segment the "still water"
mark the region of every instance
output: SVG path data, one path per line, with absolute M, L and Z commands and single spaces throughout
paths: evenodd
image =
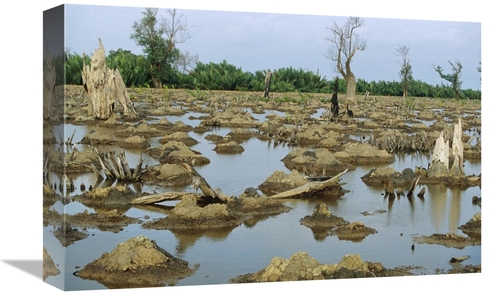
M 466 189 L 447 188 L 441 185 L 426 185 L 425 199 L 415 198 L 412 203 L 405 197 L 397 198 L 391 204 L 383 197 L 383 188 L 371 188 L 359 179 L 375 166 L 360 166 L 342 176 L 343 188 L 349 192 L 338 199 L 304 200 L 290 200 L 285 203 L 293 208 L 290 212 L 268 218 L 251 225 L 244 224 L 230 231 L 214 231 L 199 235 L 175 234 L 168 230 L 145 230 L 138 224 L 130 225 L 118 233 L 107 232 L 92 228 L 85 228 L 90 236 L 64 248 L 52 233 L 56 228 L 52 226 L 44 227 L 44 243 L 61 272 L 65 274 L 65 285 L 68 290 L 106 289 L 98 282 L 81 279 L 71 274 L 77 270 L 115 248 L 118 244 L 138 235 L 144 235 L 156 241 L 159 246 L 175 256 L 200 266 L 192 276 L 178 281 L 177 286 L 213 284 L 226 284 L 230 278 L 264 269 L 274 257 L 288 258 L 296 252 L 305 251 L 321 263 L 330 264 L 338 263 L 345 254 L 360 254 L 363 261 L 380 262 L 387 268 L 402 266 L 423 266 L 415 274 L 435 274 L 436 270 L 445 271 L 452 267 L 448 262 L 451 257 L 469 255 L 469 259 L 462 263 L 476 265 L 481 264 L 481 246 L 473 246 L 457 249 L 437 245 L 415 244 L 415 251 L 411 250 L 413 236 L 450 232 L 464 235 L 457 227 L 467 222 L 481 208 L 472 204 L 472 196 L 482 196 L 479 186 Z M 188 133 L 200 143 L 190 148 L 198 151 L 211 160 L 210 164 L 196 168 L 213 188 L 219 188 L 227 195 L 239 195 L 248 187 L 256 187 L 277 170 L 290 172 L 280 161 L 291 151 L 290 147 L 270 144 L 255 138 L 243 142 L 244 153 L 236 155 L 220 155 L 213 151 L 215 144 L 204 139 L 207 134 Z M 311 215 L 317 202 L 325 202 L 332 213 L 350 222 L 359 221 L 377 230 L 376 234 L 370 235 L 360 242 L 340 240 L 334 235 L 317 240 L 310 229 L 300 224 L 299 220 L 307 215 Z M 401 172 L 404 168 L 427 167 L 429 155 L 396 155 L 396 162 L 389 165 Z M 66 205 L 57 202 L 53 207 L 61 213 L 75 214 L 84 210 L 94 211 L 79 203 L 73 202 Z M 143 209 L 131 208 L 125 214 L 146 221 L 146 216 L 152 219 L 164 217 L 165 215 Z M 66 125 L 64 134 L 72 134 L 76 130 L 73 141 L 77 142 L 94 127 Z M 83 182 L 87 186 L 96 182 L 93 173 L 72 176 L 77 189 L 72 195 L 80 194 L 79 184 Z M 481 173 L 481 161 L 465 161 L 465 171 L 468 175 Z M 187 116 L 167 116 L 170 122 L 182 121 L 196 127 L 200 121 L 187 119 Z M 140 156 L 140 151 L 127 151 L 126 155 L 130 166 L 134 167 Z M 161 191 L 165 188 L 143 185 L 142 191 Z M 158 161 L 143 154 L 144 164 L 155 165 Z M 210 132 L 225 136 L 231 128 L 221 128 Z M 54 277 L 48 277 L 45 282 L 61 282 L 62 274 Z M 114 131 L 101 128 L 98 132 L 108 132 L 111 136 Z M 154 145 L 158 145 L 158 138 L 153 138 L 149 141 Z M 417 193 L 425 185 L 419 185 L 416 189 Z M 164 205 L 175 205 L 175 202 L 165 202 Z M 76 144 L 79 149 L 87 148 Z M 386 210 L 382 214 L 376 210 Z M 188 186 L 184 190 L 193 190 Z

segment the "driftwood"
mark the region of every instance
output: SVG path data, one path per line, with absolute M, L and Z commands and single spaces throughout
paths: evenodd
M 217 189 L 212 189 L 205 179 L 190 165 L 186 163 L 180 163 L 181 167 L 193 177 L 193 186 L 196 190 L 200 189 L 202 193 L 182 192 L 167 192 L 150 195 L 143 196 L 133 200 L 130 204 L 136 205 L 140 205 L 153 204 L 169 200 L 180 200 L 183 196 L 190 195 L 194 195 L 198 199 L 209 197 L 214 199 L 216 198 L 220 200 L 225 202 L 229 201 L 232 197 L 227 196 Z
M 124 151 L 118 154 L 114 151 L 109 151 L 106 153 L 99 153 L 95 147 L 93 150 L 97 156 L 101 166 L 101 170 L 105 177 L 103 177 L 101 173 L 97 173 L 100 177 L 108 179 L 118 180 L 133 181 L 138 181 L 143 171 L 142 168 L 142 155 L 135 169 L 132 171 L 129 166 Z M 96 172 L 97 170 L 94 166 L 93 170 Z
M 196 198 L 200 198 L 200 195 L 191 193 L 189 192 L 163 192 L 165 193 L 160 193 L 156 194 L 143 196 L 135 199 L 131 201 L 132 206 L 133 205 L 139 205 L 152 204 L 161 202 L 169 200 L 180 200 L 183 196 L 190 195 L 195 195 Z
M 268 198 L 275 199 L 296 198 L 302 196 L 306 194 L 311 194 L 320 191 L 324 190 L 333 186 L 338 185 L 340 177 L 348 171 L 348 169 L 344 170 L 344 171 L 329 179 L 324 181 L 311 181 L 299 187 L 283 192 L 271 196 Z
M 194 176 L 199 181 L 198 186 L 201 190 L 201 194 L 189 192 L 167 192 L 144 196 L 135 199 L 130 203 L 133 205 L 144 205 L 158 203 L 169 200 L 179 200 L 184 196 L 189 195 L 193 195 L 198 199 L 206 197 L 218 198 L 219 199 L 226 202 L 230 200 L 231 198 L 227 196 L 217 189 L 213 190 L 203 177 L 194 169 L 189 165 L 185 163 L 182 163 L 183 168 Z M 349 170 L 348 169 L 327 180 L 323 181 L 311 181 L 302 186 L 268 197 L 274 199 L 295 198 L 307 194 L 309 194 L 323 190 L 339 184 L 339 178 Z

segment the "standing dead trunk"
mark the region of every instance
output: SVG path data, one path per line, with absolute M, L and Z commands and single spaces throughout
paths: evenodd
M 337 77 L 335 80 L 333 89 L 333 93 L 331 101 L 331 113 L 334 118 L 337 118 L 339 114 L 338 95 L 339 82 Z
M 89 115 L 99 119 L 108 119 L 114 111 L 114 105 L 116 101 L 121 104 L 125 114 L 130 113 L 137 114 L 129 97 L 124 82 L 117 68 L 113 70 L 106 67 L 105 56 L 105 50 L 99 38 L 99 48 L 97 48 L 91 58 L 90 64 L 83 64 L 82 77 L 84 87 L 87 92 L 89 100 Z
M 350 71 L 347 71 L 345 79 L 346 79 L 347 84 L 346 99 L 352 102 L 353 103 L 355 103 L 356 87 L 356 79 L 353 73 L 349 70 Z
M 463 167 L 463 152 L 464 148 L 462 140 L 462 135 L 461 118 L 458 122 L 454 127 L 454 132 L 452 144 L 452 150 L 453 162 L 449 172 L 451 176 L 461 176 L 465 175 Z
M 51 55 L 46 48 L 43 64 L 43 119 L 48 119 L 52 116 L 53 112 L 53 104 L 55 96 L 56 72 Z
M 269 93 L 271 84 L 271 80 L 272 76 L 270 69 L 269 71 L 268 69 L 265 80 L 265 84 L 264 97 L 269 98 Z
M 461 120 L 459 119 L 458 123 L 454 125 L 454 133 L 452 143 L 452 152 L 453 162 L 450 168 L 449 161 L 450 150 L 448 139 L 445 143 L 443 131 L 440 136 L 436 141 L 436 143 L 432 158 L 431 164 L 429 168 L 428 175 L 431 178 L 437 178 L 451 176 L 456 176 L 460 177 L 465 175 L 463 168 L 463 150 L 462 133 Z

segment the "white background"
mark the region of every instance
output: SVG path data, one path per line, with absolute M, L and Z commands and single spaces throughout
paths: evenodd
M 414 294 L 418 293 L 439 294 L 491 294 L 498 291 L 497 285 L 489 286 L 498 275 L 497 266 L 498 254 L 494 246 L 496 239 L 497 209 L 499 194 L 495 188 L 496 171 L 491 169 L 498 163 L 494 147 L 497 140 L 493 135 L 496 129 L 498 91 L 494 85 L 498 85 L 498 72 L 494 69 L 499 69 L 497 40 L 499 24 L 497 6 L 494 1 L 374 1 L 359 0 L 353 1 L 265 1 L 261 0 L 225 2 L 220 0 L 204 1 L 117 1 L 101 0 L 97 1 L 67 1 L 68 4 L 117 5 L 147 7 L 168 7 L 221 10 L 358 16 L 482 22 L 482 70 L 482 95 L 483 183 L 482 187 L 483 209 L 482 273 L 475 275 L 448 275 L 377 279 L 365 279 L 263 284 L 225 285 L 118 290 L 81 291 L 77 294 L 181 294 L 210 293 L 228 294 L 254 292 L 288 292 L 292 294 L 316 292 L 359 294 L 367 292 L 379 294 Z M 42 29 L 43 11 L 64 3 L 56 1 L 6 1 L 1 10 L 1 81 L 1 149 L 0 214 L 1 218 L 0 261 L 0 280 L 3 292 L 23 294 L 44 293 L 57 293 L 62 292 L 41 280 L 42 254 L 42 61 L 43 54 Z M 24 259 L 28 262 L 39 261 L 39 269 L 12 266 L 23 264 Z

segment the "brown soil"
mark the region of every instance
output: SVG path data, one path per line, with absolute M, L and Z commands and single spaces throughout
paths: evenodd
M 316 239 L 319 240 L 323 240 L 327 235 L 336 236 L 341 240 L 348 240 L 354 242 L 361 242 L 367 235 L 378 233 L 375 229 L 365 226 L 363 223 L 358 221 L 351 223 L 338 216 L 334 216 L 323 202 L 316 205 L 312 215 L 304 217 L 300 221 L 301 224 L 311 228 Z
M 143 236 L 138 236 L 120 244 L 113 250 L 109 253 L 105 253 L 99 258 L 88 264 L 75 274 L 84 279 L 95 280 L 109 288 L 126 288 L 149 287 L 156 287 L 168 285 L 175 285 L 177 281 L 193 274 L 199 266 L 191 267 L 186 261 L 176 258 L 158 246 L 155 241 L 151 240 Z
M 452 233 L 442 234 L 436 233 L 429 236 L 420 236 L 413 239 L 414 241 L 420 244 L 436 244 L 451 248 L 463 249 L 467 246 L 471 246 L 480 245 L 482 241 L 473 238 L 462 236 Z
M 241 223 L 258 219 L 272 215 L 288 212 L 291 208 L 278 201 L 269 199 L 265 197 L 242 197 L 229 202 L 228 204 L 216 203 L 209 204 L 203 207 L 198 205 L 194 196 L 187 195 L 182 198 L 181 202 L 176 204 L 167 217 L 154 220 L 143 223 L 142 227 L 148 229 L 167 229 L 179 232 L 185 231 L 192 232 L 201 232 L 216 229 L 233 229 L 240 225 Z
M 401 267 L 393 269 L 386 269 L 381 263 L 365 262 L 362 261 L 360 255 L 347 255 L 342 258 L 342 261 L 337 264 L 320 264 L 317 260 L 310 256 L 305 252 L 297 252 L 288 259 L 284 259 L 280 257 L 273 258 L 269 265 L 265 268 L 257 272 L 238 276 L 229 281 L 235 283 L 273 282 L 284 281 L 318 280 L 331 279 L 361 278 L 378 277 L 401 276 L 414 275 L 410 270 L 419 269 L 419 267 Z

